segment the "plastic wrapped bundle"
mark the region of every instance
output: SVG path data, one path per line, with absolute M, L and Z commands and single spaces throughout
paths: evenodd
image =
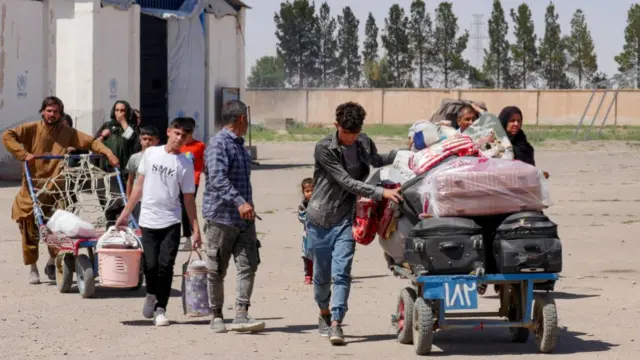
M 506 214 L 524 211 L 538 211 L 547 208 L 550 204 L 547 182 L 542 171 L 520 161 L 497 159 L 466 157 L 462 157 L 434 169 L 421 184 L 419 192 L 423 195 L 424 212 L 428 215 L 438 217 L 459 216 L 463 217 L 489 215 Z
M 378 222 L 377 213 L 379 204 L 375 200 L 359 196 L 358 195 L 355 206 L 355 216 L 352 228 L 352 233 L 353 237 L 356 242 L 364 245 L 368 245 L 374 240 L 377 230 L 377 220 Z
M 498 158 L 510 160 L 514 159 L 512 146 L 504 129 L 498 118 L 494 115 L 489 113 L 484 113 L 466 129 L 463 134 L 472 138 L 473 142 L 477 145 L 483 156 L 491 158 Z
M 456 130 L 451 127 L 432 123 L 423 119 L 410 128 L 410 134 L 413 143 L 412 148 L 413 151 L 419 151 L 442 141 L 457 134 Z
M 463 135 L 459 136 L 450 138 L 414 154 L 412 156 L 409 160 L 409 168 L 413 171 L 415 175 L 420 175 L 430 170 L 441 163 L 445 159 L 452 155 L 463 156 L 469 156 L 479 154 L 471 138 Z

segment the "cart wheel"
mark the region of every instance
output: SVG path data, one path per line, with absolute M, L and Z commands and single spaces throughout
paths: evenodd
M 407 287 L 402 290 L 398 298 L 397 305 L 397 313 L 395 323 L 398 334 L 397 338 L 399 343 L 404 344 L 411 344 L 413 340 L 413 318 L 414 304 L 417 296 L 415 291 L 413 288 Z
M 518 322 L 522 321 L 524 317 L 522 300 L 520 288 L 519 286 L 512 286 L 511 289 L 510 299 L 511 299 L 508 312 L 508 320 L 512 322 Z M 528 328 L 520 327 L 510 327 L 509 330 L 510 334 L 510 338 L 512 342 L 521 343 L 526 343 L 528 339 L 530 332 Z
M 557 338 L 558 328 L 557 310 L 554 299 L 548 294 L 536 294 L 533 311 L 533 316 L 534 330 L 536 337 L 536 343 L 539 351 L 543 353 L 550 353 L 555 347 Z
M 434 317 L 432 305 L 422 298 L 420 297 L 415 302 L 413 310 L 413 342 L 416 355 L 428 355 L 431 351 L 434 334 Z
M 65 293 L 69 292 L 73 282 L 74 262 L 74 255 L 67 253 L 63 253 L 57 255 L 55 260 L 56 270 L 55 274 L 57 287 L 60 293 Z
M 80 295 L 84 298 L 89 298 L 94 294 L 95 290 L 95 281 L 93 267 L 91 261 L 87 255 L 82 254 L 77 256 L 76 261 L 76 272 L 77 284 Z

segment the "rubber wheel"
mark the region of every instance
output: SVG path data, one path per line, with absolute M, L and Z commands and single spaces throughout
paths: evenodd
M 518 322 L 522 321 L 524 317 L 522 300 L 520 288 L 519 286 L 512 286 L 510 293 L 510 304 L 508 312 L 508 317 L 509 321 L 514 322 Z M 509 327 L 510 337 L 510 341 L 518 343 L 526 343 L 529 337 L 530 331 L 528 328 L 520 327 Z
M 431 351 L 434 334 L 434 313 L 431 304 L 422 298 L 418 298 L 415 302 L 413 310 L 413 342 L 416 355 L 428 355 Z
M 55 270 L 56 284 L 58 289 L 60 293 L 67 293 L 69 292 L 73 282 L 74 264 L 74 256 L 69 253 L 56 255 L 55 264 L 56 272 Z
M 82 254 L 77 256 L 76 261 L 76 274 L 78 290 L 82 298 L 90 298 L 94 294 L 95 290 L 95 280 L 93 267 L 91 261 L 87 255 Z
M 411 344 L 413 341 L 413 316 L 414 304 L 417 296 L 415 290 L 412 288 L 406 287 L 400 293 L 397 303 L 396 328 L 398 333 L 397 338 L 398 342 L 402 344 Z
M 557 309 L 554 299 L 548 294 L 536 294 L 535 299 L 533 313 L 534 330 L 536 337 L 536 344 L 540 352 L 545 353 L 550 353 L 555 347 L 557 339 L 558 329 Z

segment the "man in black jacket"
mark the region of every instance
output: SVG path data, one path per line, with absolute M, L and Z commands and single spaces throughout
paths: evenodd
M 339 105 L 336 111 L 336 131 L 317 143 L 314 152 L 315 163 L 314 176 L 315 188 L 307 209 L 307 234 L 311 243 L 314 260 L 313 282 L 315 299 L 320 309 L 319 328 L 320 335 L 328 337 L 333 345 L 344 344 L 344 339 L 341 324 L 347 311 L 347 305 L 351 281 L 351 270 L 355 247 L 352 231 L 356 195 L 379 200 L 385 198 L 397 202 L 401 201 L 399 189 L 391 190 L 364 183 L 370 173 L 370 166 L 379 167 L 391 164 L 395 157 L 395 152 L 385 155 L 379 154 L 373 141 L 361 132 L 366 113 L 361 105 L 351 102 Z M 331 281 L 333 277 L 333 288 L 334 294 L 331 300 Z

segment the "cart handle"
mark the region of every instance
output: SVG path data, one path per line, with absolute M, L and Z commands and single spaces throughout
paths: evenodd
M 25 171 L 25 175 L 27 179 L 27 184 L 31 199 L 34 205 L 34 214 L 38 226 L 44 226 L 44 215 L 41 208 L 37 204 L 37 198 L 35 194 L 35 190 L 32 184 L 32 178 L 27 161 L 23 161 L 23 166 Z M 59 160 L 67 158 L 75 159 L 79 159 L 83 157 L 96 158 L 102 158 L 105 156 L 101 154 L 89 154 L 87 155 L 48 155 L 34 156 L 34 160 Z M 121 171 L 118 167 L 113 167 L 114 171 L 115 171 L 119 189 L 125 206 L 129 203 L 128 202 L 126 195 L 125 187 L 123 183 Z M 132 213 L 129 218 L 131 224 L 134 229 L 139 229 L 139 226 Z

